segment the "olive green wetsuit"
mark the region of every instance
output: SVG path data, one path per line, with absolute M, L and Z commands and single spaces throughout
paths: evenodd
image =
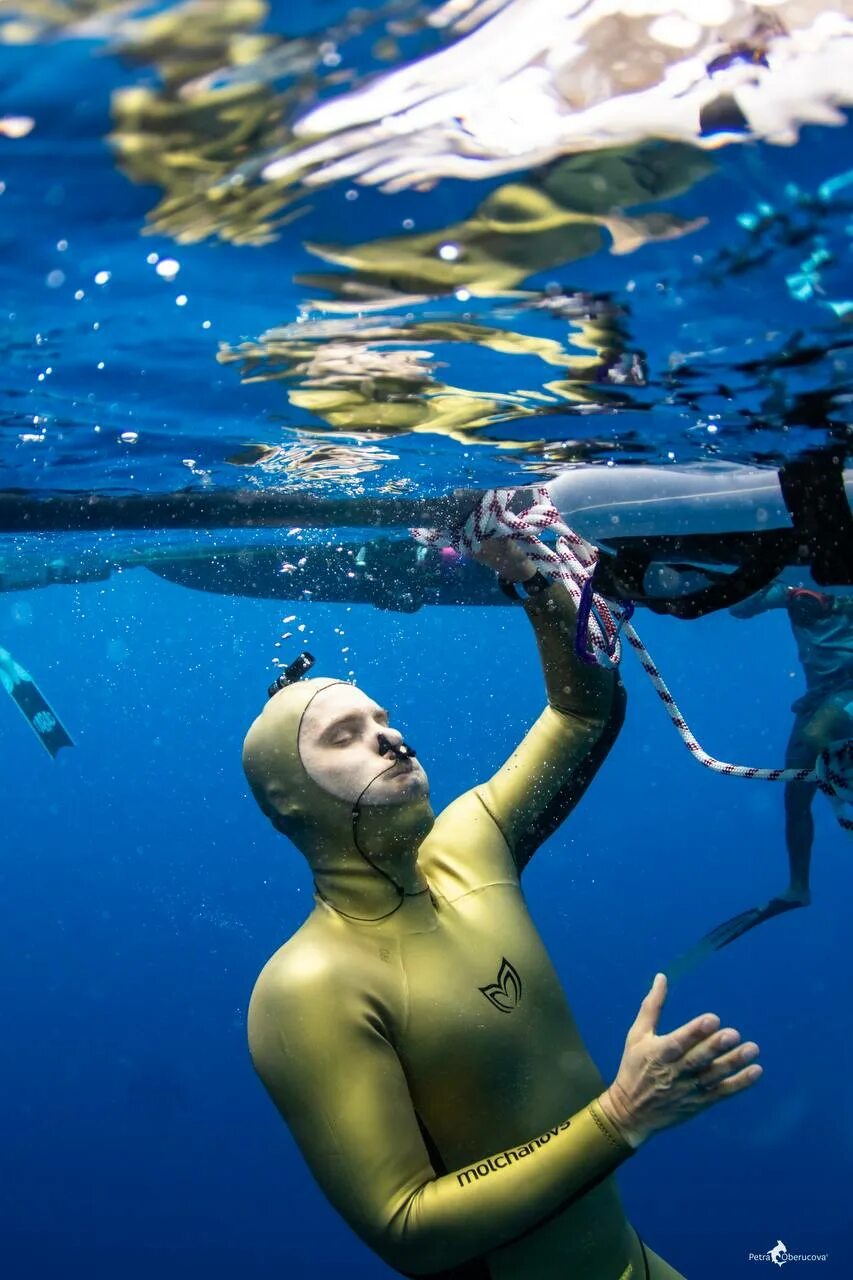
M 526 602 L 543 661 L 550 703 L 508 761 L 489 782 L 462 795 L 442 812 L 417 854 L 429 888 L 380 921 L 348 918 L 320 897 L 306 924 L 269 960 L 256 985 L 248 1019 L 254 1064 L 329 1201 L 368 1245 L 401 1274 L 451 1276 L 463 1280 L 670 1280 L 678 1275 L 641 1243 L 626 1219 L 612 1173 L 632 1151 L 595 1101 L 605 1086 L 578 1033 L 560 983 L 529 914 L 519 874 L 538 845 L 555 829 L 585 790 L 615 737 L 624 711 L 624 694 L 612 673 L 584 668 L 573 654 L 574 611 L 563 588 L 555 587 Z

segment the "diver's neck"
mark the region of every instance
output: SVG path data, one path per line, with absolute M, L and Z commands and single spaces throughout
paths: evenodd
M 409 914 L 416 904 L 419 917 L 426 910 L 434 914 L 434 905 L 427 881 L 414 852 L 410 858 L 396 859 L 379 869 L 363 858 L 356 862 L 349 860 L 335 867 L 314 867 L 314 882 L 319 898 L 343 917 L 365 922 L 379 921 L 403 913 Z

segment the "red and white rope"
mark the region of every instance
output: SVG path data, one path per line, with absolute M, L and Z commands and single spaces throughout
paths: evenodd
M 532 504 L 517 513 L 509 509 L 514 490 L 488 490 L 461 529 L 451 533 L 435 530 L 411 529 L 413 537 L 424 546 L 452 546 L 458 551 L 474 555 L 485 540 L 498 535 L 520 543 L 529 559 L 548 577 L 565 585 L 577 608 L 585 585 L 594 572 L 600 552 L 567 526 L 553 504 L 546 487 L 534 488 Z M 617 667 L 621 659 L 620 634 L 624 636 L 635 652 L 685 746 L 700 764 L 723 775 L 767 781 L 815 783 L 831 801 L 840 825 L 853 834 L 853 821 L 845 815 L 843 806 L 853 804 L 853 791 L 848 780 L 853 759 L 853 743 L 832 744 L 822 752 L 815 769 L 772 769 L 738 765 L 717 759 L 703 749 L 689 727 L 645 645 L 616 602 L 608 601 L 597 593 L 593 596 L 594 608 L 590 613 L 587 642 L 600 665 Z M 543 533 L 556 535 L 553 549 L 542 541 Z
M 517 513 L 508 509 L 514 490 L 488 490 L 462 528 L 453 534 L 438 530 L 412 529 L 411 533 L 418 542 L 427 546 L 452 546 L 458 551 L 474 556 L 484 541 L 498 534 L 521 544 L 527 557 L 551 579 L 565 584 L 577 608 L 585 584 L 594 571 L 598 557 L 598 550 L 568 527 L 552 503 L 547 488 L 540 487 L 533 490 L 534 500 L 528 507 Z M 594 616 L 590 617 L 589 639 L 599 661 L 617 666 L 621 656 L 619 637 L 621 614 L 617 606 L 596 595 L 595 603 L 600 623 Z M 555 549 L 542 542 L 542 533 L 556 533 Z

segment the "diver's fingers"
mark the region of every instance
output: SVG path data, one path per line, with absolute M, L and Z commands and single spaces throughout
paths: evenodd
M 448 148 L 434 146 L 429 150 L 420 147 L 419 154 L 424 157 L 420 162 L 417 155 L 409 157 L 409 168 L 405 174 L 388 185 L 388 190 L 392 192 L 444 178 L 455 178 L 467 180 L 480 180 L 499 176 L 545 162 L 552 157 L 552 150 L 545 148 L 516 153 L 509 157 L 491 158 L 481 153 L 459 154 Z M 432 141 L 432 134 L 424 135 L 426 141 Z
M 628 1044 L 646 1034 L 655 1034 L 660 1014 L 666 999 L 667 991 L 667 979 L 663 973 L 656 974 L 651 987 L 642 1002 L 635 1020 L 628 1034 Z
M 660 1043 L 657 1050 L 657 1056 L 663 1063 L 675 1063 L 717 1031 L 720 1021 L 716 1014 L 703 1014 L 660 1038 Z
M 373 149 L 379 158 L 378 163 L 368 163 L 366 157 L 361 175 L 357 179 L 361 184 L 381 186 L 384 191 L 391 192 L 408 188 L 425 172 L 427 176 L 439 177 L 444 176 L 442 162 L 444 150 L 451 150 L 455 132 L 434 126 L 427 131 L 414 133 L 408 137 L 403 149 L 394 138 L 382 147 Z M 426 157 L 426 170 L 421 162 L 420 156 Z
M 755 1084 L 763 1074 L 763 1068 L 756 1062 L 734 1073 L 710 1087 L 703 1087 L 704 1097 L 711 1102 L 720 1101 L 744 1091 Z
M 364 182 L 364 174 L 384 163 L 390 163 L 397 158 L 399 143 L 395 140 L 384 140 L 380 139 L 370 145 L 340 153 L 333 159 L 316 167 L 303 180 L 305 186 L 321 185 L 349 178 Z
M 699 1072 L 702 1087 L 705 1091 L 709 1091 L 726 1080 L 737 1074 L 754 1062 L 760 1052 L 759 1047 L 755 1042 L 749 1041 L 733 1049 L 729 1052 L 725 1052 L 714 1058 L 712 1063 Z
M 395 153 L 395 149 L 390 146 L 377 151 L 378 161 L 368 163 L 368 157 L 361 157 L 364 161 L 363 170 L 357 179 L 360 184 L 382 186 L 383 190 L 405 189 L 412 184 L 412 168 L 415 158 L 408 148 L 405 154 Z
M 682 1056 L 679 1067 L 687 1073 L 703 1072 L 703 1078 L 725 1057 L 730 1055 L 727 1051 L 733 1050 L 739 1045 L 741 1038 L 740 1034 L 736 1029 L 728 1027 L 707 1036 Z
M 419 189 L 427 189 L 425 184 L 434 185 L 441 178 L 457 178 L 469 180 L 479 180 L 502 175 L 520 167 L 515 158 L 510 162 L 503 160 L 491 161 L 478 157 L 471 158 L 451 155 L 437 157 L 433 154 L 427 154 L 423 164 L 414 167 L 415 161 L 410 162 L 410 167 L 404 174 L 383 186 L 382 190 L 393 193 L 412 187 Z
M 301 171 L 314 170 L 327 163 L 331 164 L 340 157 L 386 140 L 388 136 L 374 126 L 353 129 L 339 135 L 310 141 L 309 139 L 284 154 L 270 159 L 262 168 L 261 175 L 267 181 L 288 178 L 295 180 L 304 175 Z

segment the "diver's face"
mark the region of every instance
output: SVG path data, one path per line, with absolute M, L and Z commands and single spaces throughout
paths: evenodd
M 380 734 L 394 747 L 403 741 L 401 734 L 389 725 L 388 713 L 359 689 L 345 684 L 335 684 L 317 694 L 309 705 L 302 720 L 298 744 L 300 756 L 306 772 L 325 792 L 352 803 L 361 797 L 362 803 L 370 805 L 393 805 L 429 795 L 428 778 L 420 763 L 412 758 L 397 762 L 391 753 L 381 754 Z

